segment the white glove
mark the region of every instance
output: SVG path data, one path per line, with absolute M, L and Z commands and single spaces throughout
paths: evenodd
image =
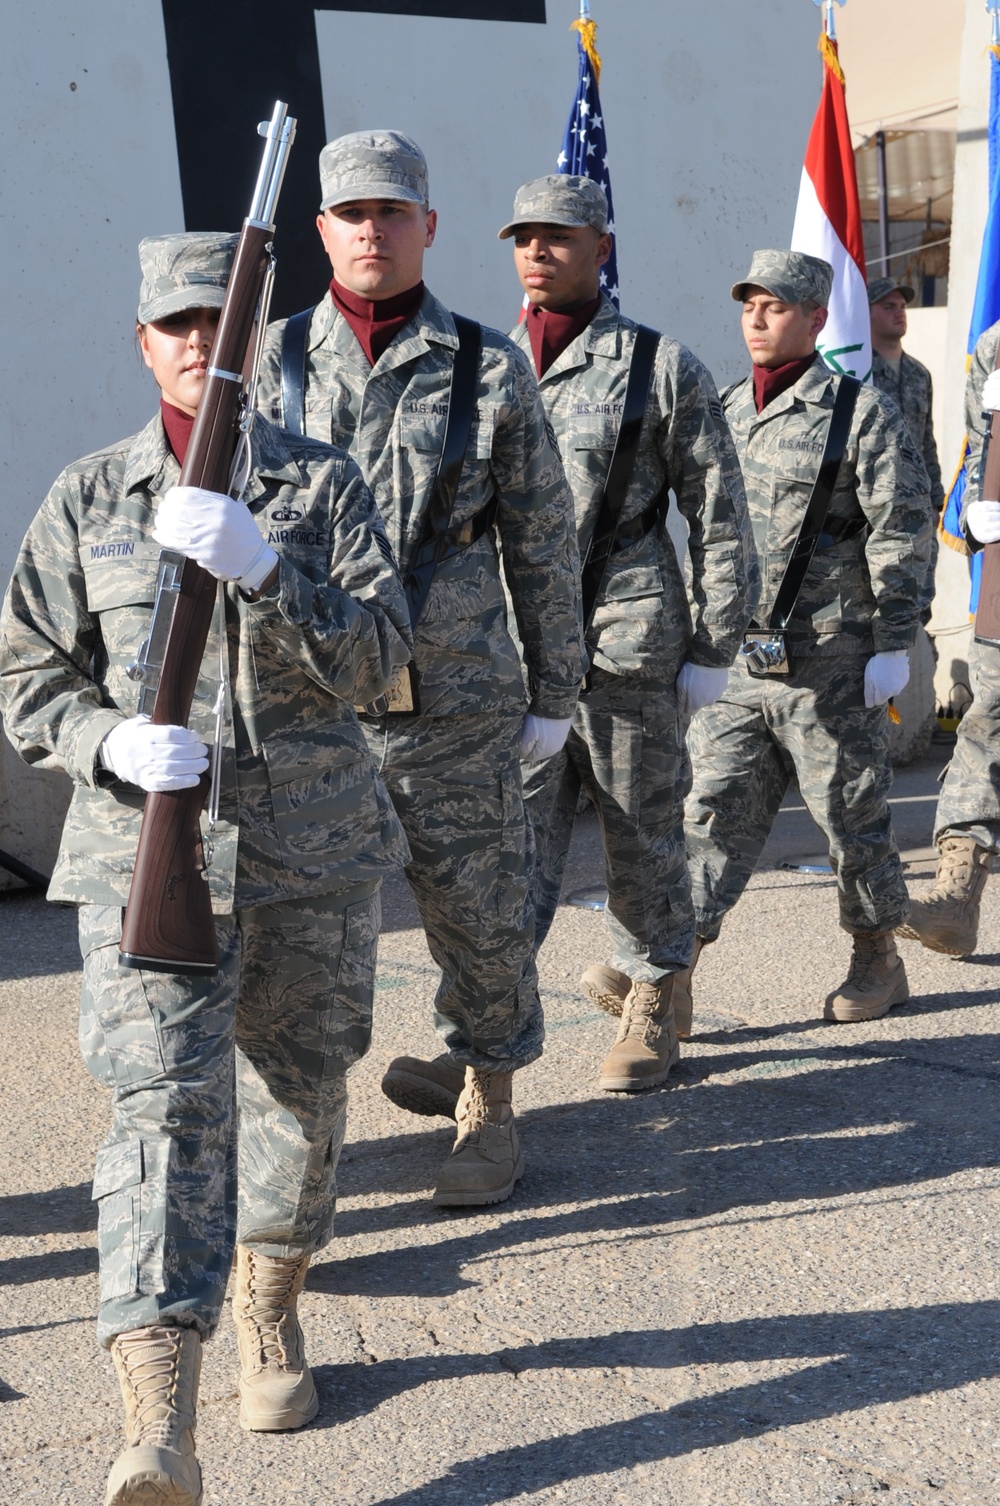
M 546 760 L 561 750 L 566 742 L 572 723 L 572 718 L 553 719 L 545 718 L 529 713 L 525 716 L 520 740 L 519 757 L 522 762 L 536 762 Z
M 965 518 L 966 527 L 976 541 L 984 545 L 1000 541 L 1000 502 L 982 500 L 969 502 L 966 509 Z M 999 370 L 995 375 L 1000 376 Z
M 173 725 L 153 725 L 147 716 L 137 716 L 120 723 L 105 736 L 99 747 L 99 757 L 103 766 L 122 780 L 149 792 L 162 792 L 195 787 L 208 766 L 208 749 L 189 728 Z
M 717 701 L 725 691 L 729 674 L 728 668 L 708 667 L 686 661 L 681 667 L 675 683 L 678 710 L 680 717 L 689 717 L 699 710 Z
M 889 699 L 901 693 L 909 680 L 909 663 L 907 650 L 876 653 L 867 663 L 864 676 L 865 706 L 871 708 L 887 703 Z
M 220 580 L 237 581 L 245 592 L 258 591 L 279 558 L 262 537 L 255 520 L 245 505 L 228 496 L 199 488 L 175 486 L 169 489 L 157 508 L 153 538 L 163 547 L 178 550 Z
M 993 411 L 1000 410 L 1000 370 L 993 370 L 987 377 L 983 387 L 982 400 L 982 406 L 985 411 Z

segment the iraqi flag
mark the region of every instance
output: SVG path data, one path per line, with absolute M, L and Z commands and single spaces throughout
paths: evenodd
M 824 258 L 834 267 L 834 278 L 828 320 L 816 345 L 831 369 L 868 381 L 871 373 L 872 357 L 863 234 L 855 166 L 847 114 L 844 75 L 838 60 L 837 44 L 824 33 L 819 41 L 824 66 L 822 92 L 806 152 L 791 243 L 792 249 Z

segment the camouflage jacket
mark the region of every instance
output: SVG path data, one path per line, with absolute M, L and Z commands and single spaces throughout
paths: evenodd
M 262 421 L 253 430 L 253 470 L 245 498 L 279 557 L 279 582 L 252 603 L 232 583 L 223 590 L 225 641 L 221 654 L 218 610 L 201 668 L 190 724 L 208 745 L 213 740 L 220 669 L 225 696 L 221 807 L 209 877 L 216 914 L 367 881 L 407 859 L 406 842 L 387 795 L 371 764 L 362 730 L 348 702 L 375 698 L 409 653 L 409 629 L 405 600 L 371 495 L 353 463 L 331 448 L 290 436 Z M 157 415 L 140 434 L 69 466 L 58 478 L 24 539 L 0 616 L 0 703 L 8 736 L 25 762 L 66 771 L 75 785 L 49 898 L 81 903 L 118 903 L 127 899 L 144 798 L 140 789 L 115 779 L 98 764 L 98 745 L 116 723 L 136 713 L 139 688 L 126 674 L 149 628 L 160 550 L 151 537 L 154 503 L 180 475 Z
M 970 500 L 978 499 L 980 495 L 980 473 L 984 446 L 992 415 L 984 413 L 982 405 L 982 392 L 986 379 L 994 368 L 1000 337 L 1000 321 L 986 329 L 977 342 L 972 358 L 965 388 L 965 414 L 966 430 L 969 446 L 969 455 L 966 468 L 967 484 L 963 504 L 962 526 L 964 532 L 965 520 L 965 508 Z M 976 540 L 970 540 L 970 547 L 975 553 L 982 547 Z
M 527 668 L 531 711 L 546 717 L 567 717 L 573 713 L 584 665 L 579 597 L 579 565 L 571 499 L 528 363 L 504 336 L 484 327 L 473 426 L 452 514 L 453 524 L 471 520 L 495 499 L 496 525 L 438 567 L 415 633 L 414 654 L 423 713 L 437 715 L 523 708 L 525 696 L 518 653 L 508 629 L 498 550 L 512 599 Z M 327 294 L 313 314 L 307 341 L 305 419 L 308 434 L 344 446 L 356 458 L 380 508 L 404 577 L 413 549 L 421 537 L 442 451 L 457 334 L 451 314 L 428 291 L 419 310 L 372 367 L 350 327 Z M 280 422 L 280 346 L 284 325 L 280 321 L 268 331 L 258 393 L 261 410 Z
M 921 362 L 903 352 L 898 377 L 892 366 L 876 351 L 873 355 L 872 382 L 877 389 L 894 400 L 901 409 L 908 431 L 924 462 L 930 481 L 930 500 L 935 513 L 940 512 L 944 498 L 940 465 L 933 429 L 932 412 L 933 396 L 931 373 Z
M 654 527 L 610 558 L 588 638 L 593 663 L 607 672 L 673 677 L 686 656 L 700 664 L 723 667 L 731 664 L 759 590 L 756 558 L 738 461 L 712 378 L 695 356 L 676 341 L 659 337 L 638 450 L 621 517 L 622 525 L 640 517 L 662 494 L 665 517 L 667 487 L 672 489 L 689 531 L 690 579 L 687 587 L 666 527 Z M 549 367 L 538 386 L 560 448 L 575 501 L 580 554 L 584 557 L 597 519 L 620 423 L 637 323 L 621 315 L 604 296 L 594 318 Z M 512 336 L 531 356 L 527 325 L 523 322 Z
M 825 536 L 810 563 L 789 627 L 789 641 L 797 653 L 864 654 L 908 648 L 914 642 L 930 550 L 931 520 L 926 472 L 896 406 L 867 385 L 860 390 L 825 527 Z M 756 414 L 752 375 L 728 389 L 722 398 L 741 462 L 761 568 L 762 590 L 754 621 L 765 626 L 800 527 L 825 446 L 838 379 L 818 357 L 794 385 Z

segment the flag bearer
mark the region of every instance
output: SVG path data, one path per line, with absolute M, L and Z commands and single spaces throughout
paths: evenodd
M 891 781 L 885 704 L 908 680 L 908 649 L 916 634 L 930 535 L 926 473 L 897 407 L 869 387 L 831 372 L 816 351 L 834 276 L 829 263 L 801 252 L 755 251 L 747 277 L 733 286 L 753 372 L 724 394 L 724 405 L 740 455 L 761 566 L 762 588 L 753 638 L 775 643 L 773 614 L 785 617 L 787 658 L 775 652 L 762 678 L 752 677 L 749 660 L 736 663 L 723 696 L 694 722 L 689 741 L 694 777 L 686 809 L 686 830 L 699 940 L 711 942 L 751 876 L 788 785 L 793 779 L 829 844 L 838 886 L 841 925 L 854 939 L 848 979 L 825 998 L 825 1018 L 845 1022 L 879 1017 L 908 997 L 906 975 L 891 934 L 906 914 L 908 902 L 886 802 Z M 832 497 L 813 517 L 821 464 L 835 446 L 834 405 L 846 382 L 848 405 Z M 786 613 L 774 612 L 797 573 L 785 567 L 808 532 L 817 542 L 801 582 L 795 585 Z
M 756 562 L 738 464 L 713 381 L 701 362 L 680 344 L 620 314 L 598 283 L 612 245 L 605 192 L 586 176 L 552 175 L 521 186 L 501 239 L 512 239 L 515 267 L 530 306 L 514 337 L 533 362 L 546 415 L 555 433 L 574 497 L 581 556 L 608 527 L 609 508 L 619 507 L 613 549 L 597 585 L 587 643 L 592 668 L 564 749 L 525 768 L 525 791 L 536 839 L 536 944 L 542 944 L 554 917 L 581 789 L 592 799 L 601 823 L 609 895 L 606 914 L 612 949 L 610 964 L 588 967 L 580 986 L 604 1008 L 622 1016 L 618 1036 L 601 1068 L 600 1085 L 607 1090 L 637 1090 L 664 1081 L 678 1056 L 677 1034 L 689 1031 L 678 980 L 691 963 L 694 921 L 683 839 L 683 720 L 721 693 L 756 592 Z M 630 375 L 639 437 L 628 477 L 611 460 L 621 435 Z M 665 523 L 671 489 L 687 526 L 690 578 L 687 586 Z
M 1000 648 L 973 640 L 970 650 L 970 680 L 974 700 L 959 725 L 956 746 L 944 780 L 936 815 L 934 841 L 940 852 L 934 886 L 926 896 L 911 901 L 909 918 L 897 929 L 901 936 L 921 941 L 927 948 L 961 957 L 976 949 L 982 895 L 988 872 L 1000 844 Z M 970 451 L 967 463 L 968 484 L 962 526 L 972 551 L 1000 541 L 1000 502 L 980 499 L 983 447 L 993 411 L 1000 410 L 1000 375 L 993 371 L 1000 339 L 999 322 L 986 330 L 977 342 L 966 387 L 966 426 Z

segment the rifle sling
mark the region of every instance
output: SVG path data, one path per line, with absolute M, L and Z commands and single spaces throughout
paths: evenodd
M 597 517 L 583 563 L 581 581 L 585 633 L 589 630 L 610 557 L 615 550 L 619 522 L 635 463 L 659 333 L 640 324 L 637 329 L 629 369 L 621 421 Z
M 824 525 L 845 451 L 857 398 L 862 383 L 850 376 L 842 376 L 836 393 L 823 454 L 794 547 L 785 568 L 768 621 L 768 630 L 782 630 L 786 628 L 794 611 L 797 599 L 813 556 L 823 534 Z M 843 537 L 850 537 L 851 533 L 845 531 Z
M 481 328 L 477 322 L 453 314 L 459 342 L 452 370 L 444 443 L 423 532 L 411 555 L 404 582 L 413 630 L 417 625 L 438 564 L 477 540 L 492 524 L 496 515 L 495 501 L 490 503 L 470 520 L 454 529 L 450 524 L 475 410 L 476 381 L 481 343 Z M 283 426 L 298 435 L 304 433 L 305 360 L 309 325 L 315 309 L 309 308 L 287 319 L 281 344 L 281 395 Z
M 476 383 L 481 342 L 481 329 L 478 323 L 453 314 L 459 341 L 453 364 L 444 442 L 422 535 L 408 561 L 404 582 L 412 629 L 416 630 L 436 569 L 452 544 L 455 531 L 449 526 L 467 449 L 475 407 Z
M 283 427 L 296 434 L 305 435 L 304 407 L 305 365 L 309 325 L 315 308 L 308 308 L 288 318 L 282 335 L 280 380 Z

